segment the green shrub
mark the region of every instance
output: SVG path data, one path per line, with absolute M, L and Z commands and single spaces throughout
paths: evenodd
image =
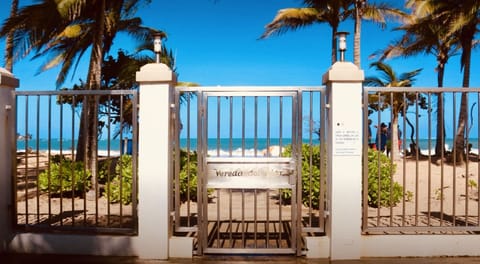
M 403 188 L 396 182 L 392 182 L 392 175 L 396 172 L 396 167 L 385 154 L 369 149 L 368 154 L 368 205 L 374 207 L 381 206 L 395 206 L 401 200 L 403 193 Z M 302 202 L 305 206 L 319 209 L 320 185 L 320 162 L 324 162 L 324 169 L 327 169 L 326 159 L 327 155 L 324 155 L 324 160 L 320 161 L 320 146 L 311 146 L 307 144 L 302 144 Z M 291 204 L 292 193 L 290 189 L 286 189 L 281 191 L 282 202 L 286 204 Z M 291 157 L 291 146 L 287 146 L 284 151 L 283 156 Z M 379 154 L 380 156 L 380 195 L 379 192 L 379 179 L 378 168 Z M 310 153 L 312 153 L 312 166 L 310 166 Z M 326 179 L 323 179 L 323 184 L 326 184 Z M 310 182 L 310 175 L 312 179 Z
M 132 177 L 133 173 L 132 165 L 133 167 L 132 159 L 131 155 L 122 155 L 117 162 L 115 169 L 115 174 L 111 181 L 106 183 L 106 191 L 105 195 L 107 195 L 110 202 L 115 203 L 121 202 L 123 204 L 130 204 L 132 201 Z
M 311 146 L 307 144 L 302 144 L 302 202 L 305 206 L 310 207 L 317 209 L 319 208 L 320 184 L 320 164 L 321 160 L 320 145 L 315 145 Z M 291 200 L 292 191 L 289 189 L 285 189 L 281 191 L 282 202 L 290 204 Z M 291 157 L 292 153 L 291 145 L 287 145 L 282 155 L 287 157 Z M 326 152 L 323 156 L 324 160 L 324 167 L 326 170 Z M 312 166 L 310 166 L 310 155 L 311 153 Z M 310 174 L 312 179 L 310 181 Z M 323 182 L 325 185 L 325 178 Z
M 185 202 L 189 200 L 192 201 L 197 201 L 197 164 L 198 166 L 197 157 L 197 151 L 192 151 L 188 152 L 185 150 L 180 150 L 180 171 L 179 175 L 180 185 L 179 183 L 180 201 Z
M 369 148 L 368 153 L 368 205 L 374 207 L 395 206 L 401 199 L 403 195 L 403 188 L 397 182 L 393 182 L 392 176 L 396 170 L 396 164 L 392 163 L 388 157 L 385 154 Z M 378 165 L 380 160 L 380 166 Z
M 129 155 L 122 155 L 116 163 L 114 175 L 110 175 L 110 182 L 105 182 L 106 188 L 104 195 L 108 196 L 111 203 L 121 202 L 124 204 L 130 204 L 132 200 L 132 157 Z M 180 201 L 184 202 L 188 200 L 193 201 L 197 201 L 197 154 L 194 150 L 189 153 L 185 150 L 181 150 L 180 155 L 180 183 L 179 187 L 180 193 Z M 108 170 L 111 166 L 112 161 L 106 161 L 99 173 L 100 180 L 106 181 L 107 179 Z M 189 165 L 187 168 L 187 162 Z
M 76 162 L 60 157 L 53 157 L 49 169 L 39 174 L 38 184 L 41 191 L 47 191 L 51 194 L 60 194 L 64 192 L 80 192 L 82 193 L 90 188 L 91 184 L 90 180 L 91 174 L 88 170 L 85 170 L 83 162 Z

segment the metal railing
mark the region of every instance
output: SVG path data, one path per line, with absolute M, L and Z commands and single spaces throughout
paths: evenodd
M 62 232 L 132 234 L 137 233 L 137 99 L 137 91 L 127 90 L 116 90 L 112 91 L 16 91 L 16 113 L 17 147 L 15 165 L 14 184 L 15 208 L 14 221 L 16 228 L 20 231 Z M 95 155 L 77 155 L 78 150 L 85 146 L 87 141 L 79 140 L 93 125 L 98 125 L 96 147 L 91 148 Z M 98 119 L 94 122 L 81 112 L 87 99 L 97 104 Z
M 478 185 L 480 181 L 480 172 L 478 151 L 480 143 L 479 109 L 480 97 L 480 88 L 384 88 L 364 87 L 364 135 L 371 135 L 364 138 L 364 179 L 363 212 L 363 232 L 370 234 L 418 234 L 477 233 L 480 229 L 480 211 Z M 370 131 L 377 125 L 378 131 Z M 464 120 L 459 127 L 459 118 Z
M 317 235 L 324 232 L 324 219 L 326 183 L 326 155 L 325 148 L 326 134 L 325 87 L 177 87 L 175 118 L 176 127 L 175 174 L 173 193 L 174 200 L 175 232 L 200 238 L 196 245 L 197 250 L 205 250 L 211 253 L 218 253 L 225 249 L 229 252 L 250 248 L 248 252 L 273 252 L 277 250 L 290 250 L 283 245 L 286 239 L 295 246 L 302 247 L 296 239 L 296 234 L 307 235 Z M 250 166 L 254 167 L 263 162 L 273 163 L 295 155 L 300 159 L 297 163 L 295 179 L 291 182 L 296 189 L 289 191 L 283 188 L 267 188 L 264 182 L 256 182 L 258 188 L 253 188 L 251 179 L 246 182 L 235 183 L 237 188 L 219 187 L 222 183 L 213 186 L 202 172 L 226 162 L 239 168 Z M 303 199 L 305 193 L 312 194 Z M 296 206 L 295 210 L 291 211 L 291 207 Z

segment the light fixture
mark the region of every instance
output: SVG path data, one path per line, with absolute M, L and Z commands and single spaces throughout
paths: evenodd
M 346 37 L 346 36 L 350 33 L 341 31 L 342 32 L 337 32 L 336 35 L 338 39 L 338 49 L 340 52 L 340 60 L 341 62 L 345 61 L 345 51 L 347 50 Z
M 156 33 L 153 35 L 154 39 L 154 51 L 156 55 L 156 63 L 160 63 L 160 58 L 162 47 L 162 41 L 161 43 L 162 34 L 158 33 Z

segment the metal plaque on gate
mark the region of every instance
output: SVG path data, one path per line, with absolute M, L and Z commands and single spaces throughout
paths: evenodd
M 295 171 L 295 164 L 291 158 L 254 158 L 250 159 L 214 158 L 207 158 L 207 188 L 222 188 L 245 189 L 287 189 L 292 188 L 291 181 L 294 181 Z

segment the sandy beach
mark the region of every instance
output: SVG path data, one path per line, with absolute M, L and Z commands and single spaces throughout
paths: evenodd
M 399 202 L 396 206 L 387 208 L 368 208 L 368 225 L 372 227 L 381 226 L 452 226 L 454 218 L 457 225 L 467 222 L 477 225 L 479 213 L 478 200 L 478 193 L 479 171 L 478 162 L 470 162 L 466 165 L 454 167 L 450 164 L 427 159 L 428 157 L 423 156 L 418 160 L 408 158 L 396 161 L 396 171 L 394 175 L 394 180 L 404 187 L 405 199 Z M 118 227 L 122 221 L 122 226 L 131 225 L 132 213 L 132 205 L 122 205 L 118 203 L 108 203 L 106 197 L 101 196 L 95 201 L 78 196 L 73 198 L 68 196 L 60 197 L 50 196 L 46 193 L 39 193 L 36 186 L 36 175 L 47 168 L 48 157 L 46 153 L 31 153 L 27 154 L 19 152 L 17 156 L 17 219 L 19 224 L 34 223 L 57 225 L 90 225 L 104 227 Z M 272 194 L 270 198 L 272 205 L 276 202 Z M 288 213 L 288 208 L 282 210 Z

